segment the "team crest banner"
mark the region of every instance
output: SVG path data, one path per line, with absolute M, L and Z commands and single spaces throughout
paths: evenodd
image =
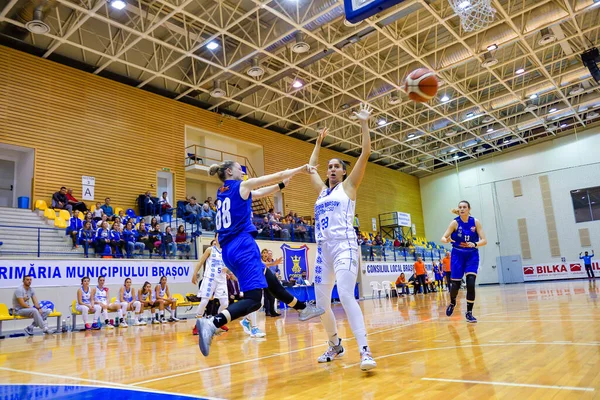
M 301 277 L 303 271 L 306 271 L 307 275 L 307 279 L 309 279 L 308 251 L 309 249 L 307 245 L 303 245 L 298 247 L 292 247 L 287 244 L 283 244 L 281 247 L 283 254 L 283 261 L 284 279 L 287 281 Z

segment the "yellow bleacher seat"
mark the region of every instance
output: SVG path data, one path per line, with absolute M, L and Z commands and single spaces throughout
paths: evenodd
M 115 207 L 114 210 L 114 214 L 117 215 L 118 215 L 120 211 L 124 211 L 123 208 L 119 207 Z
M 11 320 L 14 318 L 9 314 L 7 305 L 3 303 L 0 303 L 0 321 Z
M 71 216 L 69 212 L 66 210 L 60 210 L 59 213 L 59 217 L 65 220 L 66 221 L 70 220 Z
M 48 208 L 46 203 L 45 200 L 36 200 L 35 205 L 35 209 L 38 209 L 44 211 Z
M 54 219 L 54 226 L 57 228 L 65 229 L 67 227 L 67 223 L 66 222 L 63 218 L 59 217 L 58 217 Z
M 90 209 L 90 212 L 94 212 L 96 208 L 96 206 L 97 205 L 93 204 Z
M 117 299 L 117 297 L 112 297 L 110 303 L 111 304 L 116 303 Z
M 44 217 L 49 218 L 47 219 L 53 220 L 56 218 L 56 214 L 54 210 L 49 208 L 47 208 L 44 212 Z
M 80 212 L 78 215 L 78 218 L 82 221 L 84 221 L 85 218 L 83 213 Z

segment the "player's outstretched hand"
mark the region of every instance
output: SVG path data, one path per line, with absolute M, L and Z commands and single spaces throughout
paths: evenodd
M 307 174 L 316 174 L 317 172 L 317 167 L 319 166 L 312 166 L 308 164 L 306 164 L 305 163 L 304 168 L 302 172 L 303 172 Z
M 328 128 L 326 127 L 319 129 L 318 133 L 317 142 L 318 144 L 322 143 L 324 139 L 328 134 Z
M 369 118 L 372 112 L 372 108 L 366 103 L 361 103 L 360 107 L 359 112 L 354 112 L 353 114 L 357 116 L 357 118 L 361 120 L 362 121 L 367 121 Z

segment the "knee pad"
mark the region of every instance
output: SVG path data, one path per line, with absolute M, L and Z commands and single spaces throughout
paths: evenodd
M 470 274 L 466 276 L 466 283 L 467 293 L 466 297 L 468 301 L 474 301 L 475 299 L 475 286 L 476 276 L 471 274 Z

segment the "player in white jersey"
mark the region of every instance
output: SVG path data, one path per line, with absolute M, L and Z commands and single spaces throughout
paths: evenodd
M 140 290 L 138 291 L 137 300 L 141 302 L 142 308 L 150 308 L 152 320 L 152 324 L 160 324 L 159 315 L 158 313 L 154 314 L 157 306 L 164 314 L 164 302 L 157 302 L 155 293 L 152 289 L 151 283 L 146 281 Z
M 315 205 L 315 233 L 317 244 L 317 253 L 315 267 L 315 286 L 317 305 L 325 309 L 325 313 L 320 318 L 329 337 L 329 349 L 318 358 L 318 362 L 330 362 L 344 354 L 344 349 L 338 336 L 335 317 L 331 308 L 331 295 L 336 280 L 340 299 L 359 347 L 361 359 L 360 367 L 364 372 L 376 367 L 376 363 L 372 357 L 367 341 L 363 313 L 353 295 L 358 272 L 358 248 L 356 232 L 353 227 L 356 200 L 358 188 L 362 180 L 371 151 L 368 120 L 372 110 L 366 105 L 361 103 L 360 111 L 355 113 L 361 124 L 362 134 L 362 151 L 351 173 L 347 176 L 346 165 L 342 160 L 333 159 L 328 162 L 327 179 L 324 184 L 317 175 L 310 175 L 312 185 L 319 195 Z M 327 133 L 325 128 L 319 134 L 309 164 L 315 167 L 318 163 L 320 146 Z
M 122 317 L 121 309 L 120 304 L 113 303 L 109 304 L 108 301 L 108 288 L 104 286 L 105 280 L 105 276 L 98 276 L 98 285 L 92 289 L 92 296 L 94 304 L 100 305 L 101 312 L 104 318 L 105 323 L 106 327 L 111 329 L 115 326 L 109 323 L 108 314 L 109 311 L 117 311 L 120 317 Z
M 101 306 L 93 304 L 92 289 L 89 288 L 90 278 L 86 276 L 81 280 L 82 286 L 78 289 L 77 293 L 77 297 L 76 310 L 80 312 L 82 316 L 85 326 L 85 330 L 89 330 L 93 329 L 96 330 L 100 329 L 97 322 L 101 311 Z M 93 324 L 91 326 L 88 322 L 89 314 L 90 312 L 94 312 Z
M 164 308 L 160 312 L 160 323 L 172 322 L 176 322 L 180 320 L 175 317 L 175 312 L 177 305 L 177 300 L 171 296 L 167 282 L 167 276 L 162 276 L 159 284 L 155 288 L 155 292 L 156 298 L 158 302 L 163 303 Z M 170 317 L 168 321 L 165 320 L 164 313 L 164 309 L 165 307 L 170 314 Z
M 196 318 L 202 318 L 208 303 L 213 296 L 219 300 L 220 305 L 218 311 L 219 313 L 228 307 L 229 303 L 227 284 L 226 280 L 228 271 L 223 261 L 220 247 L 216 237 L 211 243 L 211 247 L 207 248 L 201 257 L 195 268 L 192 279 L 192 283 L 198 285 L 198 275 L 201 267 L 204 266 L 203 278 L 197 295 L 201 300 L 196 313 Z M 229 329 L 224 326 L 220 328 L 226 331 Z
M 120 302 L 123 313 L 125 313 L 128 311 L 135 311 L 135 316 L 133 320 L 133 325 L 136 326 L 146 325 L 142 320 L 140 312 L 141 310 L 141 303 L 136 297 L 136 293 L 134 288 L 132 288 L 132 282 L 130 278 L 126 278 L 124 282 L 124 286 L 120 288 L 118 300 Z M 122 327 L 127 327 L 126 321 L 122 323 Z

